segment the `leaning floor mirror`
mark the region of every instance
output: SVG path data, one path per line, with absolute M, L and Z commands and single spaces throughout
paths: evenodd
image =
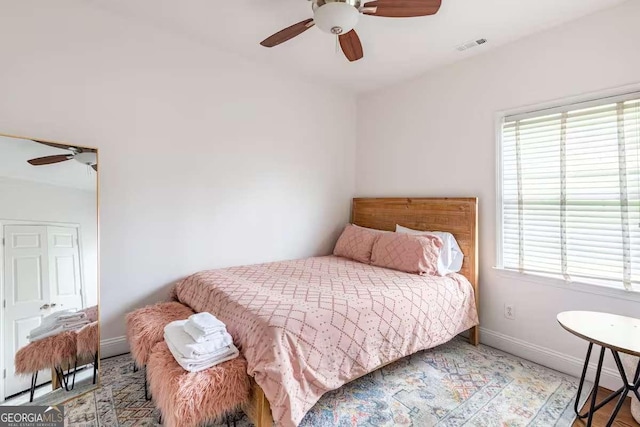
M 0 354 L 0 405 L 56 405 L 97 387 L 99 356 L 98 291 L 98 220 L 97 183 L 98 175 L 97 150 L 79 145 L 0 135 L 0 288 L 0 339 L 2 350 Z

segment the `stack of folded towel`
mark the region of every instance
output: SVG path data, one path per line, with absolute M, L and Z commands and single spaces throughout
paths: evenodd
M 68 309 L 53 313 L 43 318 L 41 323 L 41 325 L 30 331 L 28 338 L 31 343 L 66 331 L 72 331 L 77 330 L 90 323 L 85 313 L 76 311 L 75 309 Z
M 180 366 L 190 372 L 198 372 L 237 357 L 239 353 L 226 329 L 226 325 L 210 313 L 204 312 L 192 315 L 186 320 L 175 321 L 168 324 L 164 330 L 164 338 L 170 351 Z

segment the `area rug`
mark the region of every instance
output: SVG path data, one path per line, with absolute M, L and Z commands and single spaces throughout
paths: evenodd
M 514 427 L 518 426 L 547 427 L 570 427 L 574 419 L 573 403 L 577 390 L 578 379 L 485 346 L 473 347 L 461 338 L 432 349 L 414 354 L 324 395 L 301 422 L 302 427 L 316 427 L 413 426 L 418 427 L 441 426 Z M 65 425 L 72 427 L 125 426 L 157 426 L 159 415 L 152 403 L 144 400 L 143 371 L 133 372 L 130 355 L 122 355 L 101 361 L 101 388 L 65 403 L 66 418 Z M 242 414 L 238 414 L 237 427 L 250 427 L 251 423 Z M 215 423 L 210 426 L 224 426 L 224 423 Z

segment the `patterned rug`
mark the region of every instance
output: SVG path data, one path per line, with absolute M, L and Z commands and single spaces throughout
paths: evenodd
M 578 379 L 485 346 L 474 347 L 461 339 L 455 339 L 447 344 L 409 356 L 324 395 L 300 424 L 305 427 L 390 426 L 441 427 L 457 426 L 498 427 L 532 426 L 547 427 L 570 427 L 574 419 L 572 407 L 577 389 Z M 157 426 L 159 415 L 152 403 L 144 400 L 143 371 L 134 372 L 129 354 L 103 360 L 101 364 L 101 388 L 65 403 L 66 426 L 81 427 L 114 426 Z M 237 427 L 250 427 L 251 423 L 241 414 Z M 226 424 L 210 424 L 217 427 Z

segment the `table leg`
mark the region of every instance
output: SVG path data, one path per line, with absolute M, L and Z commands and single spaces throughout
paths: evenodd
M 621 394 L 626 390 L 625 386 L 612 393 L 598 404 L 593 404 L 596 397 L 596 391 L 598 388 L 602 365 L 601 363 L 598 364 L 598 368 L 596 372 L 596 380 L 592 394 L 591 405 L 590 409 L 581 415 L 579 412 L 579 404 L 591 356 L 591 352 L 593 347 L 593 343 L 590 343 L 588 349 L 579 384 L 576 400 L 574 406 L 574 410 L 578 418 L 582 419 L 593 416 L 591 414 L 597 411 Z M 602 347 L 600 357 L 602 360 L 606 349 Z M 640 378 L 640 362 L 636 373 Z
M 593 416 L 596 410 L 595 408 L 596 404 L 597 390 L 598 390 L 600 377 L 605 353 L 605 349 L 606 348 L 602 347 L 600 353 L 596 373 L 593 390 L 592 391 L 592 395 L 590 407 L 588 416 L 587 427 L 591 427 L 593 420 Z
M 635 387 L 633 391 L 639 401 L 640 399 L 640 360 L 639 360 L 634 377 L 633 382 Z
M 634 375 L 633 382 L 630 384 L 622 363 L 618 352 L 612 349 L 611 350 L 612 354 L 622 380 L 624 390 L 607 424 L 607 427 L 611 427 L 629 392 L 632 391 L 636 396 L 640 396 L 638 390 L 640 386 L 640 361 Z
M 574 406 L 574 411 L 579 418 L 584 418 L 588 415 L 582 415 L 579 413 L 580 407 L 579 409 L 579 404 L 581 397 L 583 387 L 587 372 L 593 346 L 593 343 L 589 343 L 589 344 L 583 368 L 582 373 L 579 384 L 576 398 Z

